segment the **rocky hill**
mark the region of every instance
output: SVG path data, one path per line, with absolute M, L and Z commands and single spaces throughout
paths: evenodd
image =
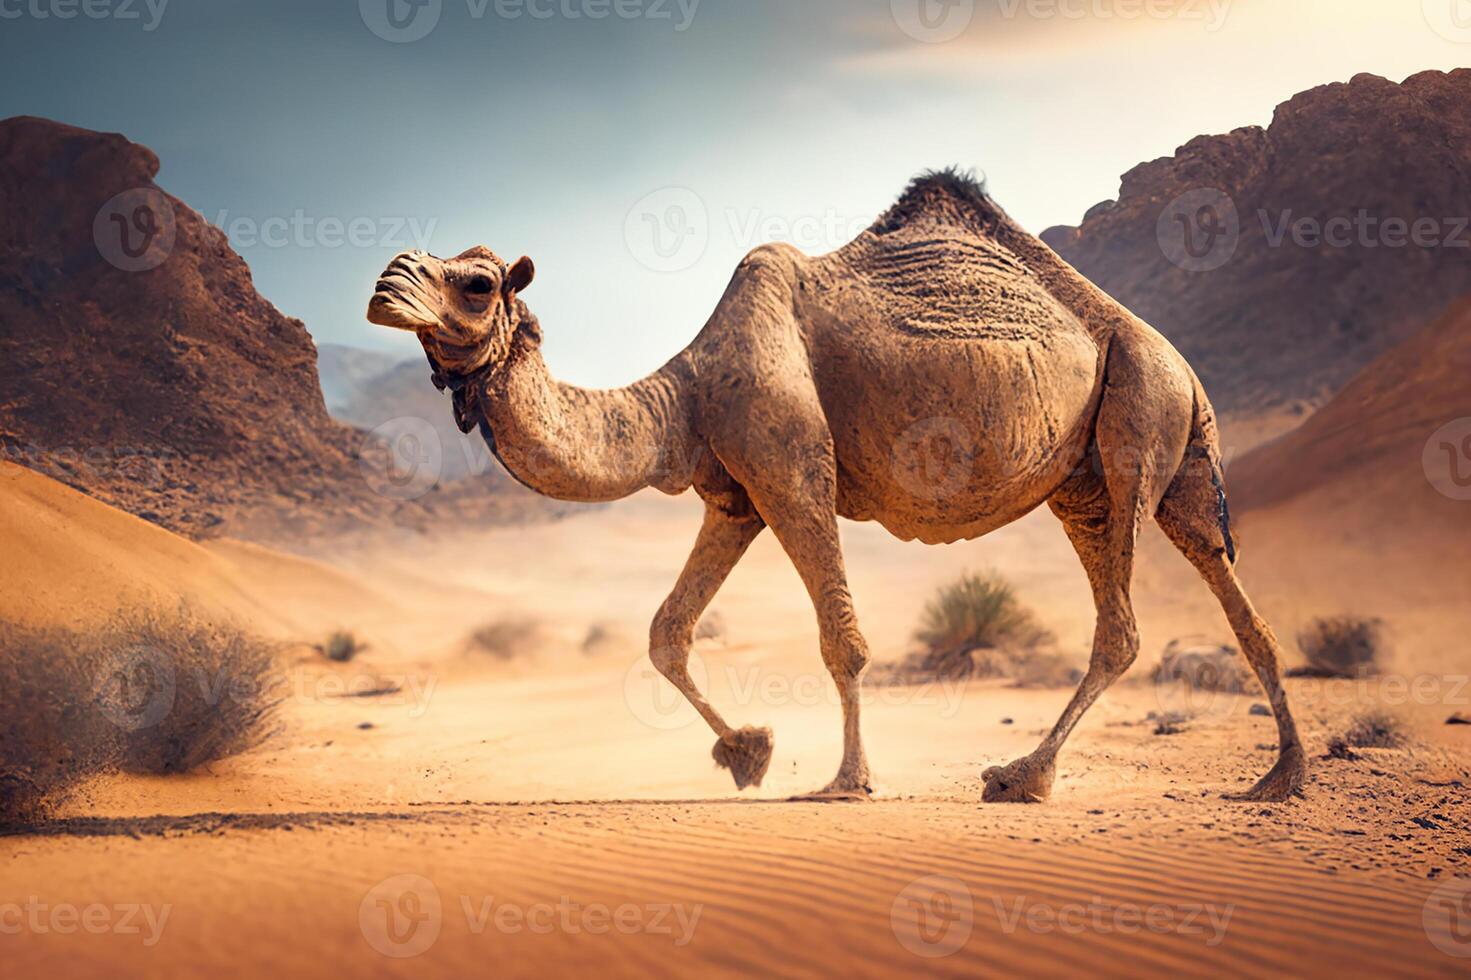
M 248 268 L 218 229 L 153 183 L 160 163 L 151 151 L 115 134 L 101 134 L 35 118 L 0 120 L 0 454 L 165 527 L 200 538 L 222 534 L 277 539 L 372 526 L 425 527 L 440 519 L 514 520 L 543 512 L 541 504 L 495 480 L 442 491 L 421 474 L 408 482 L 384 468 L 383 445 L 328 417 L 316 373 L 316 350 L 302 322 L 284 316 L 255 291 Z
M 1169 337 L 1195 366 L 1220 410 L 1238 414 L 1326 398 L 1382 352 L 1411 336 L 1471 286 L 1471 69 L 1416 74 L 1399 85 L 1371 74 L 1312 89 L 1279 106 L 1269 128 L 1248 127 L 1223 135 L 1198 137 L 1169 157 L 1140 165 L 1123 176 L 1119 198 L 1093 207 L 1079 227 L 1052 227 L 1041 237 L 1079 270 Z

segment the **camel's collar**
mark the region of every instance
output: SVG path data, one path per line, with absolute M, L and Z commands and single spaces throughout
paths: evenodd
M 483 385 L 479 383 L 484 380 L 491 370 L 490 363 L 466 374 L 457 373 L 442 367 L 426 349 L 426 357 L 432 369 L 431 380 L 439 391 L 449 390 L 452 394 L 454 417 L 460 431 L 467 434 L 483 424 L 485 418 L 480 401 Z

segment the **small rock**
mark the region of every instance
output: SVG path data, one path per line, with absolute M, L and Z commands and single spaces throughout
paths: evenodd
M 1249 715 L 1254 716 L 1260 716 L 1271 717 L 1272 713 L 1270 709 L 1267 705 L 1260 703 L 1253 703 L 1249 709 Z
M 1004 717 L 1006 718 L 1002 718 L 1000 723 L 1003 725 L 1013 725 L 1015 720 L 1009 717 Z
M 1463 713 L 1457 712 L 1449 717 L 1444 724 L 1451 725 L 1471 725 L 1471 718 Z
M 362 722 L 357 725 L 357 728 L 361 730 L 369 730 L 375 728 L 375 725 L 371 722 Z

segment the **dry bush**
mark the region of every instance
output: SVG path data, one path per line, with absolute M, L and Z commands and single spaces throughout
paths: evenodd
M 511 661 L 535 652 L 544 642 L 545 630 L 541 620 L 528 616 L 509 616 L 483 625 L 472 632 L 467 640 L 467 649 L 475 653 L 486 654 L 503 661 Z
M 1298 634 L 1297 643 L 1307 660 L 1307 668 L 1296 668 L 1288 673 L 1292 676 L 1307 676 L 1329 678 L 1359 678 L 1375 674 L 1388 655 L 1389 645 L 1385 625 L 1381 619 L 1349 616 L 1318 617 Z
M 77 652 L 75 638 L 60 630 L 33 630 L 0 623 L 0 824 L 38 819 L 61 801 L 78 781 L 110 767 L 118 755 L 120 730 L 95 707 L 92 679 Z
M 231 625 L 208 620 L 183 609 L 169 616 L 138 608 L 118 615 L 92 638 L 105 653 L 97 687 L 103 704 L 125 730 L 120 765 L 126 771 L 146 773 L 181 773 L 252 748 L 271 733 L 270 721 L 281 695 L 272 682 L 273 646 Z
M 1055 638 L 1017 598 L 1012 586 L 996 573 L 968 574 L 941 588 L 926 606 L 913 637 L 921 648 L 899 664 L 877 665 L 868 677 L 879 685 L 991 677 L 1013 678 L 1019 686 L 1040 687 L 1064 686 L 1078 682 L 1082 672 L 1053 648 Z
M 710 610 L 703 615 L 697 624 L 694 636 L 695 641 L 710 640 L 721 643 L 726 643 L 728 636 L 728 630 L 725 618 L 719 610 Z
M 1231 693 L 1260 693 L 1261 688 L 1239 651 L 1231 646 L 1210 644 L 1190 639 L 1171 640 L 1153 672 L 1153 680 L 1157 683 L 1174 681 L 1183 683 L 1195 690 Z
M 352 631 L 338 630 L 330 634 L 325 643 L 313 645 L 315 649 L 328 659 L 337 662 L 348 662 L 368 649 L 368 645 L 360 640 Z
M 585 656 L 594 657 L 623 652 L 634 646 L 634 642 L 629 634 L 617 623 L 606 621 L 600 621 L 592 624 L 582 642 L 581 649 Z
M 211 623 L 182 608 L 170 615 L 136 608 L 120 613 L 96 632 L 78 633 L 0 625 L 0 821 L 23 821 L 44 816 L 83 778 L 114 769 L 152 773 L 178 773 L 249 748 L 269 734 L 268 720 L 278 700 L 268 681 L 273 661 L 270 645 L 232 627 Z
M 1403 746 L 1408 740 L 1408 735 L 1404 721 L 1397 716 L 1381 711 L 1373 711 L 1357 716 L 1342 737 L 1343 741 L 1351 746 L 1361 748 L 1397 748 Z

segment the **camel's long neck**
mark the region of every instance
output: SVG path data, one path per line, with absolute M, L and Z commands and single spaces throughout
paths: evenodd
M 514 477 L 535 491 L 560 500 L 592 502 L 619 500 L 651 485 L 670 493 L 687 489 L 696 457 L 688 400 L 689 374 L 685 360 L 679 357 L 654 374 L 626 388 L 610 390 L 583 389 L 557 381 L 550 374 L 536 344 L 518 344 L 504 367 L 488 378 L 480 404 L 495 454 Z

